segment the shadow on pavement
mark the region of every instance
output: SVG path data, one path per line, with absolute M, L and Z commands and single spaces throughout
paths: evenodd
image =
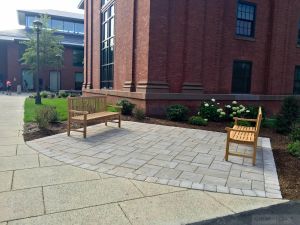
M 272 206 L 249 211 L 237 214 L 219 218 L 208 220 L 206 221 L 193 223 L 187 225 L 300 225 L 300 202 L 293 202 L 291 201 L 289 202 Z

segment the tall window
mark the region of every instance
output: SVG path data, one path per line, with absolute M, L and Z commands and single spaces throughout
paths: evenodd
M 250 93 L 251 85 L 251 78 L 252 66 L 252 62 L 246 61 L 234 61 L 233 69 L 232 84 L 232 93 L 245 94 Z
M 101 33 L 101 67 L 100 84 L 100 88 L 104 88 L 111 89 L 113 88 L 114 63 L 114 18 L 115 14 L 114 9 L 114 5 L 111 5 L 101 13 L 101 23 L 102 21 L 101 28 L 102 32 Z M 107 3 L 108 2 L 102 1 L 103 4 L 103 2 Z
M 57 30 L 58 31 L 63 31 L 63 21 L 59 20 L 52 19 L 52 28 Z
M 84 54 L 84 50 L 82 49 L 74 49 L 73 52 L 73 66 L 83 67 L 81 66 L 83 66 Z
M 294 94 L 299 95 L 300 93 L 300 66 L 296 66 L 295 70 L 294 85 Z
M 75 90 L 81 90 L 82 88 L 82 87 L 84 80 L 83 73 L 81 72 L 76 72 L 75 75 Z
M 240 36 L 250 37 L 254 37 L 255 33 L 255 23 L 256 9 L 256 5 L 254 4 L 242 1 L 240 1 L 238 2 L 237 13 L 237 19 L 236 30 L 236 34 Z

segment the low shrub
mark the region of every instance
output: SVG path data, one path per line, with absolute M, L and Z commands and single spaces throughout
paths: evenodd
M 264 118 L 262 121 L 262 127 L 268 128 L 272 128 L 272 129 L 276 128 L 276 119 L 272 118 Z
M 36 110 L 35 117 L 35 121 L 37 122 L 38 126 L 40 129 L 44 129 L 48 128 L 49 124 L 49 123 L 53 122 L 57 122 L 58 120 L 58 114 L 55 107 L 49 106 L 42 106 L 42 107 Z
M 295 142 L 296 141 L 300 141 L 300 128 L 298 127 L 299 128 L 294 128 L 290 134 L 289 137 L 291 141 Z
M 286 134 L 290 133 L 295 125 L 296 122 L 299 117 L 299 106 L 296 98 L 292 96 L 291 96 L 284 99 L 280 112 L 277 117 L 276 120 L 276 131 L 279 133 Z
M 288 152 L 292 155 L 298 158 L 300 158 L 300 142 L 299 140 L 294 142 L 293 142 L 288 145 Z
M 145 114 L 144 110 L 140 108 L 137 108 L 135 109 L 133 114 L 136 119 L 141 121 L 142 120 L 146 119 L 145 118 Z
M 251 127 L 255 126 L 255 124 L 248 121 L 238 121 L 237 124 L 239 126 Z M 233 127 L 234 126 L 234 122 L 231 122 L 230 125 L 230 127 Z
M 42 91 L 41 93 L 40 91 L 40 96 L 43 98 L 48 98 L 48 97 L 50 93 L 46 91 Z
M 186 121 L 188 116 L 189 110 L 186 106 L 178 104 L 174 104 L 176 105 L 172 105 L 167 108 L 166 113 L 167 118 L 172 121 Z
M 192 125 L 202 126 L 206 126 L 208 122 L 207 123 L 207 119 L 204 119 L 200 116 L 193 116 L 188 119 L 188 123 Z
M 135 108 L 135 104 L 132 103 L 125 99 L 121 100 L 117 103 L 118 106 L 122 106 L 122 111 L 121 111 L 123 115 L 132 115 L 133 109 Z
M 200 106 L 198 115 L 202 117 L 203 118 L 208 119 L 208 121 L 212 121 L 217 122 L 225 119 L 226 115 L 226 114 L 223 109 L 224 108 L 221 108 L 219 103 L 216 103 L 215 99 L 211 99 L 211 100 L 207 102 L 203 102 Z
M 66 98 L 70 95 L 65 91 L 59 91 L 58 96 L 60 98 Z

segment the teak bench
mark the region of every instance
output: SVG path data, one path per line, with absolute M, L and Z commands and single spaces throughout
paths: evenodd
M 238 118 L 236 117 L 234 118 L 235 122 L 233 128 L 226 128 L 227 134 L 226 152 L 225 156 L 225 160 L 228 161 L 229 154 L 230 155 L 244 157 L 248 158 L 252 158 L 252 162 L 254 166 L 256 162 L 256 154 L 257 142 L 260 129 L 260 127 L 262 119 L 262 111 L 260 106 L 259 109 L 257 119 L 250 119 Z M 234 153 L 229 151 L 229 147 L 230 143 L 234 143 L 248 145 L 253 146 L 253 154 L 251 155 L 246 154 Z M 255 127 L 251 127 L 241 126 L 238 125 L 238 121 L 243 121 L 254 122 L 256 123 Z
M 119 129 L 121 126 L 121 116 L 120 109 L 123 107 L 117 106 L 107 105 L 106 96 L 94 96 L 90 97 L 68 97 L 68 122 L 67 133 L 70 137 L 70 131 L 82 132 L 85 139 L 86 138 L 87 128 L 87 121 L 105 122 L 106 127 L 108 121 L 112 121 L 117 118 Z M 83 131 L 76 129 L 72 129 L 72 122 L 79 123 L 83 125 Z M 118 109 L 118 112 L 111 112 L 107 111 L 107 107 L 114 107 Z

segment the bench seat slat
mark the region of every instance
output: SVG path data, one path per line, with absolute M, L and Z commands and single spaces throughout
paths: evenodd
M 120 114 L 117 112 L 99 112 L 97 113 L 87 114 L 87 119 L 88 121 L 91 120 L 102 118 L 112 117 L 116 117 Z M 72 121 L 73 120 L 83 121 L 84 120 L 84 116 L 82 115 L 78 115 L 80 116 L 76 116 L 72 117 Z

